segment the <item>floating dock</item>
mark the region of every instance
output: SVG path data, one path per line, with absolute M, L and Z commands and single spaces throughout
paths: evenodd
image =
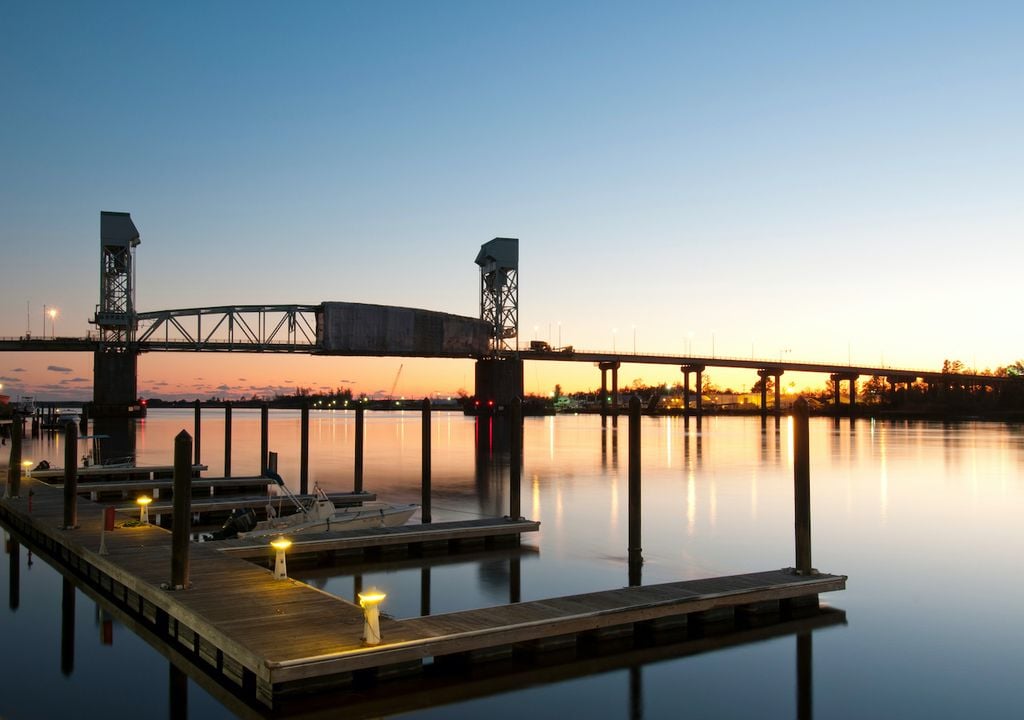
M 60 491 L 32 479 L 22 482 L 22 497 L 0 501 L 0 519 L 92 586 L 169 644 L 242 695 L 271 708 L 289 694 L 359 682 L 368 677 L 387 678 L 422 673 L 424 666 L 469 658 L 478 661 L 559 649 L 588 638 L 654 631 L 686 621 L 752 610 L 778 611 L 792 604 L 816 606 L 819 593 L 845 589 L 846 576 L 820 574 L 798 575 L 787 569 L 733 576 L 626 588 L 404 620 L 381 619 L 382 644 L 371 647 L 363 643 L 363 611 L 352 603 L 291 579 L 276 580 L 268 569 L 231 555 L 249 555 L 258 549 L 242 541 L 190 545 L 190 588 L 176 591 L 164 589 L 170 579 L 171 533 L 154 525 L 124 528 L 105 534 L 106 554 L 99 554 L 104 508 L 93 503 L 79 502 L 77 529 L 62 530 L 63 498 Z M 457 541 L 460 531 L 481 537 L 537 530 L 537 524 L 498 519 L 465 523 L 444 523 L 345 533 L 346 537 L 313 537 L 296 543 L 354 543 L 369 547 L 394 543 L 410 544 Z

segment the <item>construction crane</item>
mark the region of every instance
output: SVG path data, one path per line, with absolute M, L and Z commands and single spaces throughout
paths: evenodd
M 389 395 L 388 399 L 389 401 L 393 400 L 395 391 L 400 378 L 401 373 L 405 363 L 399 365 L 400 366 L 395 376 Z

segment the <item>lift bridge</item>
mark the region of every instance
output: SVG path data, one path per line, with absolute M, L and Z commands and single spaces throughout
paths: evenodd
M 479 317 L 467 317 L 420 309 L 347 302 L 275 305 L 240 305 L 138 312 L 135 303 L 135 250 L 142 241 L 129 213 L 101 212 L 100 300 L 93 321 L 97 329 L 86 338 L 0 338 L 0 351 L 90 351 L 94 354 L 93 417 L 129 415 L 137 400 L 137 357 L 142 352 L 163 351 L 271 353 L 300 353 L 318 355 L 462 358 L 475 359 L 475 394 L 502 404 L 523 393 L 523 359 L 593 363 L 600 369 L 602 390 L 606 387 L 606 372 L 612 372 L 611 401 L 617 406 L 617 371 L 623 362 L 680 365 L 688 393 L 690 374 L 696 374 L 697 413 L 700 409 L 701 374 L 707 366 L 754 369 L 761 378 L 762 412 L 767 406 L 767 378 L 774 379 L 776 413 L 779 408 L 779 378 L 784 371 L 831 373 L 837 406 L 841 381 L 849 382 L 851 405 L 854 399 L 856 378 L 867 375 L 886 377 L 893 387 L 922 379 L 932 387 L 975 385 L 1001 390 L 1010 384 L 1020 389 L 1023 378 L 970 374 L 951 375 L 940 371 L 859 366 L 774 359 L 706 357 L 591 351 L 534 343 L 522 353 L 518 345 L 518 239 L 496 238 L 482 245 L 476 259 L 481 276 Z

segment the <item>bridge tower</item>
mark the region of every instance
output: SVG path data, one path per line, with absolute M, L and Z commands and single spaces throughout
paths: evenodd
M 135 249 L 142 241 L 129 213 L 113 212 L 101 212 L 101 228 L 100 299 L 93 322 L 97 326 L 100 346 L 94 353 L 93 417 L 128 416 L 137 412 L 137 350 L 134 345 L 137 322 L 135 307 Z
M 476 397 L 486 407 L 494 407 L 498 412 L 509 404 L 514 397 L 523 395 L 523 364 L 518 355 L 518 238 L 495 238 L 481 246 L 475 261 L 481 272 L 480 316 L 490 327 L 489 357 L 477 360 L 475 373 Z

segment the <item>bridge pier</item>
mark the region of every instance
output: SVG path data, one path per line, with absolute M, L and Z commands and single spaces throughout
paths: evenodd
M 834 407 L 837 412 L 840 408 L 841 400 L 841 384 L 845 379 L 849 384 L 849 409 L 852 415 L 856 402 L 856 382 L 859 377 L 858 373 L 832 373 L 829 378 L 833 381 L 833 401 Z
M 703 414 L 702 380 L 702 375 L 706 367 L 703 365 L 684 365 L 679 368 L 684 373 L 684 414 L 689 413 L 690 407 L 690 374 L 695 373 L 695 378 L 696 402 L 695 413 L 699 417 Z
M 621 366 L 619 361 L 598 362 L 598 366 L 601 372 L 601 415 L 608 415 L 608 394 L 606 378 L 606 374 L 610 369 L 612 378 L 611 395 L 612 410 L 614 415 L 618 414 L 619 401 L 618 388 L 618 371 Z
M 117 352 L 99 350 L 94 353 L 94 374 L 93 401 L 90 414 L 92 418 L 113 417 L 129 417 L 139 414 L 137 383 L 137 363 L 138 355 L 135 351 Z
M 767 404 L 767 384 L 768 378 L 773 378 L 773 414 L 777 416 L 781 414 L 781 386 L 780 379 L 784 371 L 780 368 L 765 368 L 757 371 L 760 381 L 760 405 L 762 418 L 766 417 L 768 413 Z
M 496 413 L 503 412 L 510 406 L 513 399 L 523 395 L 523 360 L 516 358 L 483 358 L 476 361 L 475 372 L 475 397 L 480 401 L 482 410 L 489 407 Z

